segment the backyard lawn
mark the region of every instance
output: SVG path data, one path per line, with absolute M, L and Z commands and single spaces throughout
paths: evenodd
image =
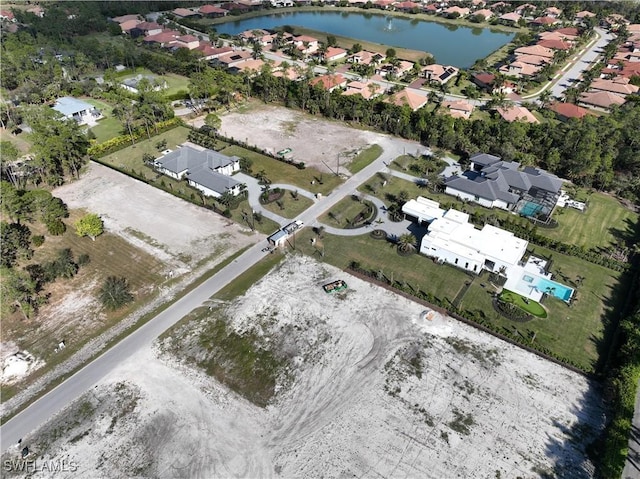
M 291 219 L 295 218 L 313 204 L 313 200 L 301 195 L 296 193 L 290 190 L 285 189 L 283 197 L 279 201 L 282 207 L 275 202 L 263 205 L 264 208 L 283 217 Z
M 579 192 L 574 198 L 579 201 L 588 201 L 588 208 L 583 212 L 573 208 L 556 208 L 553 217 L 560 225 L 553 229 L 538 229 L 539 233 L 554 239 L 584 247 L 588 249 L 596 247 L 606 247 L 622 239 L 629 239 L 634 237 L 633 230 L 638 220 L 638 215 L 622 205 L 616 198 L 602 193 L 587 194 L 583 192 Z
M 392 169 L 410 174 L 418 177 L 423 175 L 427 175 L 431 173 L 441 173 L 445 168 L 447 164 L 442 160 L 432 157 L 415 157 L 411 155 L 402 155 L 392 161 L 389 165 Z
M 113 109 L 111 105 L 102 101 L 91 98 L 81 98 L 85 101 L 100 110 L 104 117 L 98 121 L 97 125 L 91 128 L 91 132 L 95 135 L 96 143 L 101 143 L 116 136 L 123 134 L 123 127 L 119 120 L 113 116 Z
M 138 75 L 150 75 L 166 81 L 167 87 L 161 91 L 165 96 L 168 96 L 176 94 L 182 91 L 186 94 L 188 92 L 189 78 L 173 73 L 167 73 L 163 75 L 157 75 L 145 68 L 137 68 L 134 72 L 127 70 L 117 75 L 120 81 L 123 81 L 127 79 L 136 77 Z
M 241 147 L 233 145 L 219 151 L 223 154 L 230 156 L 237 156 L 246 158 L 252 161 L 252 171 L 254 175 L 262 170 L 264 170 L 268 179 L 273 183 L 281 183 L 294 185 L 313 193 L 319 193 L 326 195 L 344 181 L 333 174 L 322 173 L 318 170 L 314 168 L 299 169 L 294 166 Z

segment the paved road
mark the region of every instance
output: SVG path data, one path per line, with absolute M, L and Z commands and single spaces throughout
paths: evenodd
M 621 479 L 640 479 L 640 387 L 637 388 L 634 415 L 632 422 L 632 428 L 628 443 L 628 448 L 629 448 Z

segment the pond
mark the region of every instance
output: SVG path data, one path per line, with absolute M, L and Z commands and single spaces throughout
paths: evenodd
M 474 28 L 396 17 L 380 14 L 354 12 L 322 11 L 281 13 L 235 21 L 215 25 L 216 31 L 221 34 L 235 35 L 245 30 L 260 29 L 272 29 L 286 25 L 297 26 L 365 41 L 432 53 L 438 63 L 467 69 L 477 60 L 485 57 L 510 41 L 515 34 L 482 28 Z

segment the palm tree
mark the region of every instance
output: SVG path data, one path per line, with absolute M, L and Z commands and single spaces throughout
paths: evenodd
M 410 253 L 416 250 L 417 239 L 413 234 L 409 233 L 404 233 L 406 234 L 401 235 L 398 239 L 397 247 L 399 252 L 404 253 Z

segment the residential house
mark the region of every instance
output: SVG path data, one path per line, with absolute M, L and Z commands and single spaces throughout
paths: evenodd
M 380 63 L 385 60 L 385 55 L 379 53 L 362 50 L 347 57 L 346 61 L 349 63 L 368 65 L 376 65 Z
M 574 27 L 565 27 L 557 29 L 554 31 L 559 34 L 564 36 L 567 40 L 576 40 L 578 39 L 580 35 L 580 31 L 578 28 Z
M 178 180 L 187 179 L 189 185 L 199 190 L 206 196 L 220 197 L 227 192 L 235 196 L 240 193 L 242 184 L 230 176 L 240 170 L 240 158 L 235 156 L 229 157 L 213 150 L 206 149 L 187 143 L 174 151 L 168 151 L 162 156 L 154 160 L 153 165 L 158 172 Z
M 488 6 L 488 8 L 492 10 L 493 11 L 503 11 L 511 7 L 511 4 L 505 2 L 499 1 Z
M 529 22 L 531 25 L 538 26 L 545 26 L 554 25 L 560 22 L 557 18 L 546 16 L 542 16 L 544 17 L 538 17 L 534 19 Z
M 245 13 L 246 13 L 252 10 L 251 6 L 243 4 L 236 2 L 229 2 L 221 5 L 221 8 L 226 10 L 230 12 Z
M 200 43 L 199 39 L 193 35 L 182 35 L 176 38 L 175 46 L 178 48 L 186 48 L 190 50 L 193 50 L 199 47 Z
M 410 1 L 405 1 L 401 2 L 398 2 L 393 4 L 394 9 L 398 11 L 410 13 L 416 11 L 420 8 L 420 4 Z
M 41 6 L 37 5 L 32 7 L 31 7 L 26 10 L 27 13 L 31 13 L 35 15 L 40 18 L 44 18 L 45 14 L 45 11 Z
M 57 100 L 52 108 L 59 113 L 66 119 L 73 119 L 81 125 L 95 125 L 98 120 L 103 117 L 100 111 L 98 110 L 92 105 L 84 101 L 71 97 L 62 97 Z
M 372 81 L 366 80 L 368 81 L 353 81 L 346 84 L 347 89 L 343 93 L 343 95 L 348 96 L 357 94 L 361 95 L 364 99 L 368 99 L 373 98 L 382 94 L 383 88 L 377 83 Z
M 248 30 L 242 32 L 238 35 L 243 41 L 247 42 L 247 41 L 251 42 L 258 41 L 258 39 L 266 35 L 269 35 L 269 32 L 263 29 L 254 29 Z
M 472 0 L 471 2 L 472 6 L 476 9 L 480 8 L 480 9 L 484 8 L 486 4 L 485 0 Z
M 429 14 L 434 14 L 438 13 L 439 9 L 437 5 L 432 3 L 428 4 L 423 4 L 422 10 L 426 13 Z
M 181 34 L 180 32 L 173 30 L 163 30 L 162 32 L 152 35 L 148 35 L 144 37 L 143 42 L 147 44 L 155 44 L 163 48 L 168 48 L 174 45 L 177 39 Z
M 291 7 L 295 6 L 295 2 L 292 0 L 271 0 L 271 4 L 273 7 L 280 8 Z
M 543 67 L 543 66 L 552 62 L 551 58 L 534 55 L 520 54 L 522 55 L 517 55 L 516 60 L 518 62 L 527 64 L 539 67 Z
M 217 18 L 226 16 L 228 13 L 228 11 L 219 7 L 212 5 L 204 5 L 197 10 L 203 17 L 212 18 Z
M 390 74 L 392 74 L 399 78 L 403 76 L 406 73 L 413 69 L 414 63 L 408 61 L 400 60 L 396 66 L 390 63 L 383 64 L 379 66 L 375 69 L 375 73 L 381 77 L 385 77 Z
M 544 11 L 544 15 L 548 17 L 551 17 L 555 19 L 559 18 L 562 14 L 562 10 L 556 7 L 552 6 L 547 8 Z
M 581 119 L 586 115 L 590 114 L 589 110 L 573 104 L 571 103 L 558 103 L 560 102 L 550 105 L 549 108 L 551 111 L 555 112 L 559 119 L 563 121 L 566 121 L 572 118 Z
M 183 18 L 187 18 L 200 17 L 200 12 L 185 8 L 177 8 L 172 11 L 172 12 L 176 17 Z
M 445 180 L 445 193 L 455 196 L 463 200 L 474 202 L 489 208 L 499 208 L 519 213 L 526 216 L 541 215 L 549 216 L 555 206 L 560 193 L 562 182 L 558 177 L 543 170 L 528 166 L 521 170 L 519 162 L 506 162 L 493 155 L 478 153 L 470 158 L 471 164 L 470 169 L 462 175 L 453 175 Z
M 454 118 L 460 118 L 469 119 L 474 109 L 474 105 L 468 101 L 462 100 L 455 100 L 453 101 L 446 101 L 442 102 L 441 106 L 445 111 L 448 114 Z
M 457 6 L 453 6 L 443 10 L 443 14 L 444 14 L 449 17 L 456 18 L 463 18 L 469 15 L 470 11 L 470 9 L 465 7 L 466 8 L 464 8 Z
M 527 108 L 517 105 L 506 107 L 500 107 L 496 108 L 497 113 L 507 122 L 521 121 L 521 122 L 538 124 L 539 121 Z
M 136 25 L 133 29 L 129 30 L 132 37 L 147 36 L 155 35 L 163 32 L 164 28 L 163 26 L 155 22 L 143 22 Z
M 540 40 L 548 40 L 561 41 L 566 42 L 571 44 L 575 43 L 578 37 L 576 36 L 564 34 L 556 30 L 553 31 L 547 31 L 541 32 L 538 36 Z
M 529 15 L 537 10 L 537 6 L 532 4 L 526 3 L 527 4 L 518 5 L 513 11 L 519 15 L 524 16 Z
M 546 48 L 553 50 L 557 50 L 566 51 L 571 49 L 573 45 L 570 43 L 560 40 L 545 39 L 547 40 L 541 40 L 537 42 L 537 45 Z
M 624 98 L 628 95 L 638 93 L 639 87 L 631 84 L 629 79 L 617 77 L 611 80 L 601 79 L 595 79 L 590 86 L 590 91 L 596 91 L 609 92 Z
M 316 38 L 306 35 L 300 35 L 293 38 L 293 44 L 304 54 L 311 54 L 318 50 L 319 46 L 319 42 Z
M 163 79 L 154 75 L 147 75 L 139 74 L 135 76 L 135 77 L 123 80 L 120 85 L 126 90 L 135 94 L 139 93 L 140 82 L 146 80 L 152 87 L 152 91 L 161 91 L 167 87 L 167 82 Z
M 246 72 L 250 74 L 250 76 L 260 72 L 265 63 L 262 59 L 255 59 L 251 58 L 244 61 L 228 68 L 231 73 L 237 73 Z
M 446 83 L 456 76 L 459 72 L 458 68 L 451 66 L 445 66 L 437 64 L 425 65 L 421 70 L 420 76 L 424 78 L 429 82 L 436 83 L 441 85 Z
M 518 61 L 515 61 L 509 64 L 501 66 L 499 69 L 500 72 L 505 75 L 517 78 L 530 77 L 535 76 L 541 69 L 541 67 Z
M 317 77 L 310 80 L 309 83 L 310 86 L 314 86 L 318 85 L 322 88 L 330 92 L 338 88 L 343 87 L 347 85 L 347 79 L 338 73 L 339 74 L 328 74 Z
M 347 52 L 345 49 L 337 47 L 328 47 L 323 55 L 326 62 L 331 62 L 339 60 L 347 57 Z
M 511 13 L 506 13 L 498 17 L 499 21 L 504 24 L 511 25 L 515 25 L 519 23 L 519 22 L 522 18 L 522 16 L 514 12 L 509 12 Z
M 271 74 L 275 77 L 285 78 L 291 81 L 299 81 L 302 77 L 298 70 L 290 67 L 285 70 L 280 67 L 279 69 L 274 68 Z
M 521 55 L 533 55 L 553 59 L 555 54 L 553 50 L 537 45 L 531 45 L 517 48 L 514 52 L 516 56 Z
M 600 111 L 607 112 L 613 107 L 620 106 L 626 102 L 626 98 L 609 92 L 600 91 L 596 92 L 586 92 L 581 95 L 578 100 L 578 105 L 585 106 L 585 107 Z
M 137 19 L 131 19 L 133 20 L 128 20 L 123 22 L 119 24 L 122 32 L 128 34 L 130 34 L 133 29 L 142 22 L 141 20 Z
M 136 14 L 127 14 L 129 15 L 125 15 L 111 18 L 111 22 L 112 21 L 119 24 L 133 20 L 138 20 L 142 21 L 140 16 Z
M 213 47 L 210 43 L 202 42 L 195 50 L 202 52 L 203 58 L 208 61 L 215 59 L 223 55 L 230 53 L 234 51 L 232 47 L 222 46 L 224 47 Z
M 400 106 L 408 106 L 414 111 L 418 110 L 424 106 L 428 103 L 428 98 L 405 88 L 398 92 L 385 99 L 384 102 L 395 105 Z
M 415 199 L 411 199 L 402 206 L 402 211 L 406 219 L 421 225 L 427 224 L 431 222 L 435 219 L 443 216 L 446 211 L 439 207 L 439 203 L 430 199 L 419 196 Z
M 581 22 L 587 20 L 585 19 L 596 17 L 596 14 L 586 10 L 584 10 L 575 14 L 575 18 L 576 20 Z
M 625 25 L 629 25 L 631 22 L 622 15 L 614 13 L 609 15 L 602 21 L 602 25 L 608 28 L 613 31 L 617 31 L 621 26 Z
M 0 21 L 12 22 L 16 22 L 15 16 L 12 11 L 8 10 L 0 10 Z
M 377 0 L 372 4 L 377 8 L 385 10 L 389 9 L 395 2 L 395 0 Z
M 213 59 L 211 63 L 218 65 L 229 67 L 237 66 L 239 64 L 252 58 L 253 58 L 252 53 L 246 50 L 237 50 L 219 56 Z
M 482 9 L 474 12 L 473 11 L 473 16 L 482 16 L 486 22 L 487 21 L 490 20 L 494 15 L 494 14 L 491 10 L 487 9 Z

